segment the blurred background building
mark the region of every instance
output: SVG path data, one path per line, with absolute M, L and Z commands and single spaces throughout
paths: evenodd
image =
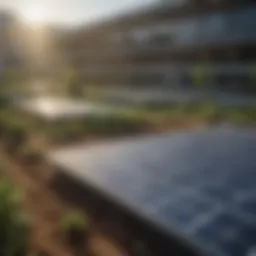
M 147 88 L 201 90 L 245 94 L 256 94 L 255 78 L 256 44 L 256 5 L 254 0 L 215 0 L 209 1 L 201 0 L 174 0 L 170 1 L 161 1 L 142 10 L 122 15 L 87 26 L 72 30 L 62 34 L 56 42 L 64 62 L 77 71 L 84 85 L 116 86 L 130 88 Z
M 0 34 L 1 32 L 0 41 L 0 72 L 2 72 L 8 68 L 13 67 L 11 66 L 17 65 L 20 60 L 20 53 L 17 48 L 15 44 L 15 41 L 17 41 L 16 32 L 17 25 L 17 21 L 16 17 L 9 12 L 2 10 L 4 11 L 0 11 Z

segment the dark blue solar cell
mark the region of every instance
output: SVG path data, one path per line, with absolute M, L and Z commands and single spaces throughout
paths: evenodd
M 241 202 L 239 205 L 239 207 L 243 209 L 243 210 L 256 216 L 256 201 L 254 201 L 248 200 L 250 201 Z
M 196 217 L 196 216 L 190 213 L 185 206 L 178 201 L 177 202 L 166 205 L 159 210 L 158 216 L 161 216 L 161 221 L 162 219 L 163 223 L 169 226 L 172 225 L 185 229 L 193 222 Z
M 245 256 L 245 252 L 254 244 L 255 235 L 253 227 L 256 223 L 256 132 L 240 129 L 218 129 L 201 132 L 194 132 L 174 135 L 166 134 L 145 138 L 117 142 L 95 146 L 83 146 L 65 149 L 50 154 L 49 159 L 61 167 L 71 176 L 82 182 L 88 182 L 113 198 L 116 202 L 120 202 L 128 208 L 141 215 L 149 221 L 153 221 L 172 234 L 174 229 L 185 236 L 188 240 L 197 241 L 196 245 L 213 249 L 216 255 Z M 247 222 L 252 223 L 251 229 Z
M 245 247 L 249 249 L 256 246 L 256 226 L 253 226 L 251 223 L 249 226 L 249 224 L 243 228 L 240 233 L 240 238 L 238 239 Z
M 226 233 L 227 234 L 227 238 L 229 237 L 228 234 L 232 235 L 231 236 L 235 235 L 236 236 L 238 231 L 239 232 L 243 229 L 244 225 L 243 221 L 238 218 L 233 216 L 232 212 L 228 214 L 222 213 L 220 215 L 213 219 L 211 223 L 209 223 L 209 226 L 211 226 L 216 230 L 216 234 L 220 237 L 223 236 L 224 238 Z
M 230 214 L 224 214 L 224 213 L 216 216 L 208 223 L 202 228 L 197 231 L 194 235 L 200 240 L 204 241 L 204 240 L 208 241 L 209 240 L 213 243 L 215 243 L 215 246 L 220 248 L 220 250 L 226 253 L 230 253 L 227 255 L 243 255 L 248 249 L 248 245 L 244 243 L 241 239 L 241 235 L 243 230 L 245 230 L 246 225 L 242 221 L 235 217 Z
M 219 244 L 224 252 L 225 252 L 229 255 L 233 255 L 238 256 L 243 255 L 247 256 L 251 249 L 255 248 L 256 244 L 256 228 L 252 226 L 254 225 L 249 224 L 245 224 L 242 228 L 243 229 L 239 230 L 238 237 L 231 242 L 223 240 L 219 241 Z
M 248 248 L 247 246 L 240 243 L 239 241 L 227 242 L 220 241 L 219 244 L 221 250 L 227 255 L 237 256 L 246 255 L 247 251 L 248 253 Z
M 214 200 L 223 201 L 229 202 L 227 201 L 232 200 L 233 200 L 234 195 L 234 191 L 232 191 L 232 189 L 228 187 L 222 186 L 223 187 L 209 186 L 208 188 L 206 183 L 205 186 L 202 188 L 201 193 L 210 198 Z
M 253 179 L 251 178 L 256 174 L 254 173 L 249 173 L 246 169 L 246 173 L 237 173 L 234 177 L 234 175 L 229 177 L 228 184 L 229 188 L 235 190 L 246 190 L 255 188 L 255 184 Z

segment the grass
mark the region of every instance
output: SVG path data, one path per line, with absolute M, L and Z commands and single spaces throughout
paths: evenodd
M 74 122 L 65 123 L 64 121 L 50 128 L 50 132 L 55 141 L 59 142 L 63 141 L 67 142 L 88 135 L 101 135 L 105 136 L 120 135 L 138 133 L 150 130 L 150 127 L 167 127 L 165 126 L 185 122 L 198 122 L 212 124 L 227 122 L 235 124 L 256 124 L 256 110 L 252 108 L 238 108 L 222 107 L 212 104 L 202 103 L 200 104 L 183 104 L 175 106 L 155 109 L 149 108 L 138 108 L 120 113 L 115 115 L 99 116 L 95 116 L 91 115 L 84 120 L 78 120 Z
M 49 124 L 48 135 L 53 141 L 57 142 L 69 142 L 76 139 L 90 135 L 117 135 L 121 134 L 134 133 L 142 131 L 147 128 L 147 124 L 146 119 L 141 116 L 135 115 L 128 113 L 123 113 L 119 114 L 102 116 L 98 116 L 92 115 L 87 117 L 83 120 L 69 121 L 63 121 L 50 125 Z
M 154 130 L 164 129 L 176 125 L 182 127 L 182 124 L 188 125 L 193 122 L 214 124 L 223 122 L 227 122 L 237 124 L 256 124 L 256 109 L 250 108 L 241 108 L 221 107 L 215 104 L 204 103 L 196 104 L 183 104 L 167 107 L 152 108 L 148 107 L 125 110 L 121 111 L 117 114 L 111 114 L 104 116 L 99 116 L 91 115 L 84 119 L 69 121 L 65 120 L 52 123 L 46 124 L 31 116 L 19 113 L 19 111 L 8 108 L 0 108 L 0 136 L 5 140 L 7 150 L 11 153 L 18 153 L 27 142 L 31 136 L 34 137 L 42 136 L 47 139 L 43 140 L 55 143 L 67 143 L 91 136 L 103 136 L 124 135 L 144 132 Z M 30 159 L 31 154 L 24 150 L 21 154 L 27 155 Z
M 169 120 L 185 119 L 185 120 L 191 117 L 194 117 L 203 122 L 208 123 L 224 122 L 228 122 L 236 124 L 256 124 L 256 108 L 242 108 L 226 107 L 222 107 L 217 105 L 205 103 L 199 104 L 185 104 L 162 108 L 153 110 L 148 108 L 133 110 L 147 119 L 153 124 L 160 125 Z
M 138 132 L 142 130 L 146 127 L 146 123 L 145 119 L 141 116 L 138 116 L 127 113 L 123 113 L 121 114 L 111 115 L 99 117 L 92 116 L 88 118 L 85 122 L 85 128 L 88 133 L 101 134 L 119 134 L 133 132 Z
M 34 134 L 40 134 L 44 129 L 42 124 L 35 118 L 23 113 L 21 113 L 17 110 L 9 107 L 2 107 L 0 110 L 0 138 L 7 152 L 11 154 L 15 154 L 23 153 L 23 149 L 30 141 Z

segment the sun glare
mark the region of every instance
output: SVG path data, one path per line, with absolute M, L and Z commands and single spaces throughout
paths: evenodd
M 27 9 L 23 11 L 23 15 L 26 20 L 31 23 L 38 24 L 42 24 L 46 22 L 47 20 L 47 14 L 48 14 L 46 10 L 40 6 L 33 6 L 35 7 L 30 7 Z

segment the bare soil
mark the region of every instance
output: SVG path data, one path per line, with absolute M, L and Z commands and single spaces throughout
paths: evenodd
M 9 173 L 4 174 L 20 185 L 24 193 L 24 210 L 32 217 L 33 225 L 31 235 L 29 241 L 29 247 L 31 251 L 39 251 L 44 253 L 44 255 L 51 256 L 77 256 L 65 242 L 61 236 L 58 224 L 61 215 L 71 209 L 71 205 L 64 201 L 50 189 L 48 187 L 47 181 L 45 178 L 49 179 L 49 174 L 39 178 L 30 174 L 27 170 L 21 167 L 3 153 L 7 163 L 6 169 Z M 121 248 L 108 238 L 101 234 L 99 230 L 92 230 L 89 243 L 92 255 L 99 256 L 124 256 L 127 254 Z M 89 255 L 85 253 L 80 253 L 79 256 Z

